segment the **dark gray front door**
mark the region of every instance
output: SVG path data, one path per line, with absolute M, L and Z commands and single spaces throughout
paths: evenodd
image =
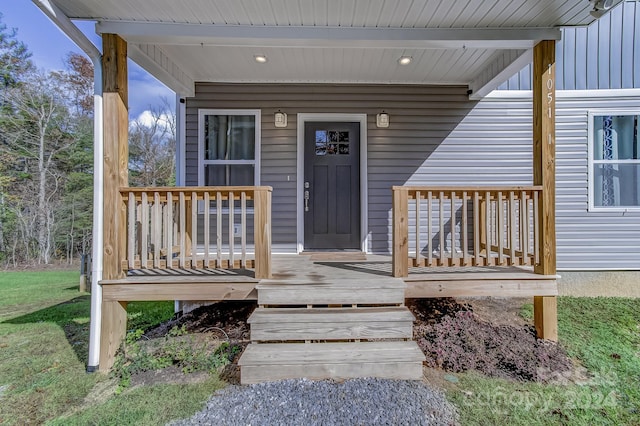
M 305 250 L 322 249 L 360 249 L 360 124 L 348 122 L 306 122 L 305 127 L 304 199 L 305 204 L 304 222 L 305 233 L 304 244 Z

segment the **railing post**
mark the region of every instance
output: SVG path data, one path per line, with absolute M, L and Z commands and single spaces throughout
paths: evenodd
M 272 189 L 269 187 L 260 187 L 255 189 L 254 196 L 254 232 L 255 254 L 255 278 L 260 279 L 268 279 L 272 277 L 271 266 L 271 195 Z
M 392 217 L 393 237 L 392 268 L 394 277 L 408 277 L 408 272 L 409 251 L 408 242 L 408 189 L 397 186 L 392 187 Z
M 538 207 L 538 221 L 536 225 L 539 229 L 540 241 L 540 262 L 533 267 L 536 274 L 551 275 L 556 275 L 555 193 L 555 40 L 545 40 L 533 47 L 533 174 L 534 185 L 542 185 L 542 192 Z M 558 335 L 557 324 L 557 303 L 555 297 L 548 297 L 536 296 L 534 300 L 534 321 L 538 337 L 551 340 L 557 340 Z

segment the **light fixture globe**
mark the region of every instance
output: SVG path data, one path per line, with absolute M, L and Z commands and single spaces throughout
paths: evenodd
M 398 59 L 398 63 L 401 65 L 407 65 L 411 63 L 412 61 L 412 57 L 410 56 L 403 56 Z

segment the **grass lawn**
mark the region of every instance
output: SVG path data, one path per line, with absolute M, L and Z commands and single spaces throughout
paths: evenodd
M 561 297 L 558 301 L 559 338 L 571 357 L 588 370 L 577 377 L 556 376 L 555 384 L 523 383 L 494 379 L 475 373 L 456 374 L 458 382 L 447 385 L 447 394 L 452 402 L 459 408 L 463 425 L 509 424 L 514 425 L 640 425 L 640 299 L 604 298 L 581 298 Z M 532 316 L 532 306 L 525 306 L 523 316 Z
M 224 386 L 215 376 L 203 383 L 188 385 L 158 385 L 126 390 L 118 396 L 107 390 L 102 398 L 100 390 L 113 389 L 112 380 L 102 374 L 87 374 L 85 370 L 88 353 L 88 338 L 90 307 L 90 294 L 78 292 L 79 274 L 74 271 L 46 271 L 42 272 L 0 272 L 0 425 L 40 424 L 48 422 L 55 424 L 163 424 L 172 419 L 187 417 L 199 409 L 214 390 Z M 166 320 L 173 315 L 173 302 L 129 303 L 129 328 L 145 328 Z
M 41 272 L 0 272 L 0 424 L 13 425 L 31 424 L 86 425 L 164 424 L 173 419 L 187 417 L 202 407 L 207 398 L 224 384 L 214 374 L 204 383 L 184 385 L 158 385 L 130 388 L 114 395 L 114 381 L 103 374 L 86 374 L 90 295 L 77 292 L 79 273 L 63 271 Z M 462 425 L 556 425 L 640 425 L 640 300 L 604 298 L 596 299 L 559 297 L 559 332 L 561 342 L 578 364 L 587 369 L 580 376 L 557 377 L 554 384 L 522 383 L 488 378 L 477 373 L 456 374 L 454 382 L 446 382 L 446 394 L 459 409 Z M 173 304 L 169 302 L 129 303 L 129 329 L 145 328 L 166 320 L 173 314 Z M 532 316 L 532 307 L 527 305 L 523 311 L 523 316 Z

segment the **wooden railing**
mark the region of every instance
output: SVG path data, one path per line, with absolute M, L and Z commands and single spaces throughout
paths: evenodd
M 539 209 L 542 190 L 541 186 L 519 187 L 432 187 L 394 186 L 393 191 L 393 274 L 397 277 L 407 277 L 409 266 L 444 266 L 448 267 L 463 266 L 526 265 L 537 265 L 540 260 L 539 225 Z
M 126 252 L 122 264 L 122 269 L 205 268 L 255 268 L 255 278 L 269 278 L 271 273 L 271 187 L 160 187 L 156 188 L 121 188 L 122 201 L 126 204 L 127 220 L 120 237 L 126 239 Z M 253 227 L 253 236 L 249 233 Z

